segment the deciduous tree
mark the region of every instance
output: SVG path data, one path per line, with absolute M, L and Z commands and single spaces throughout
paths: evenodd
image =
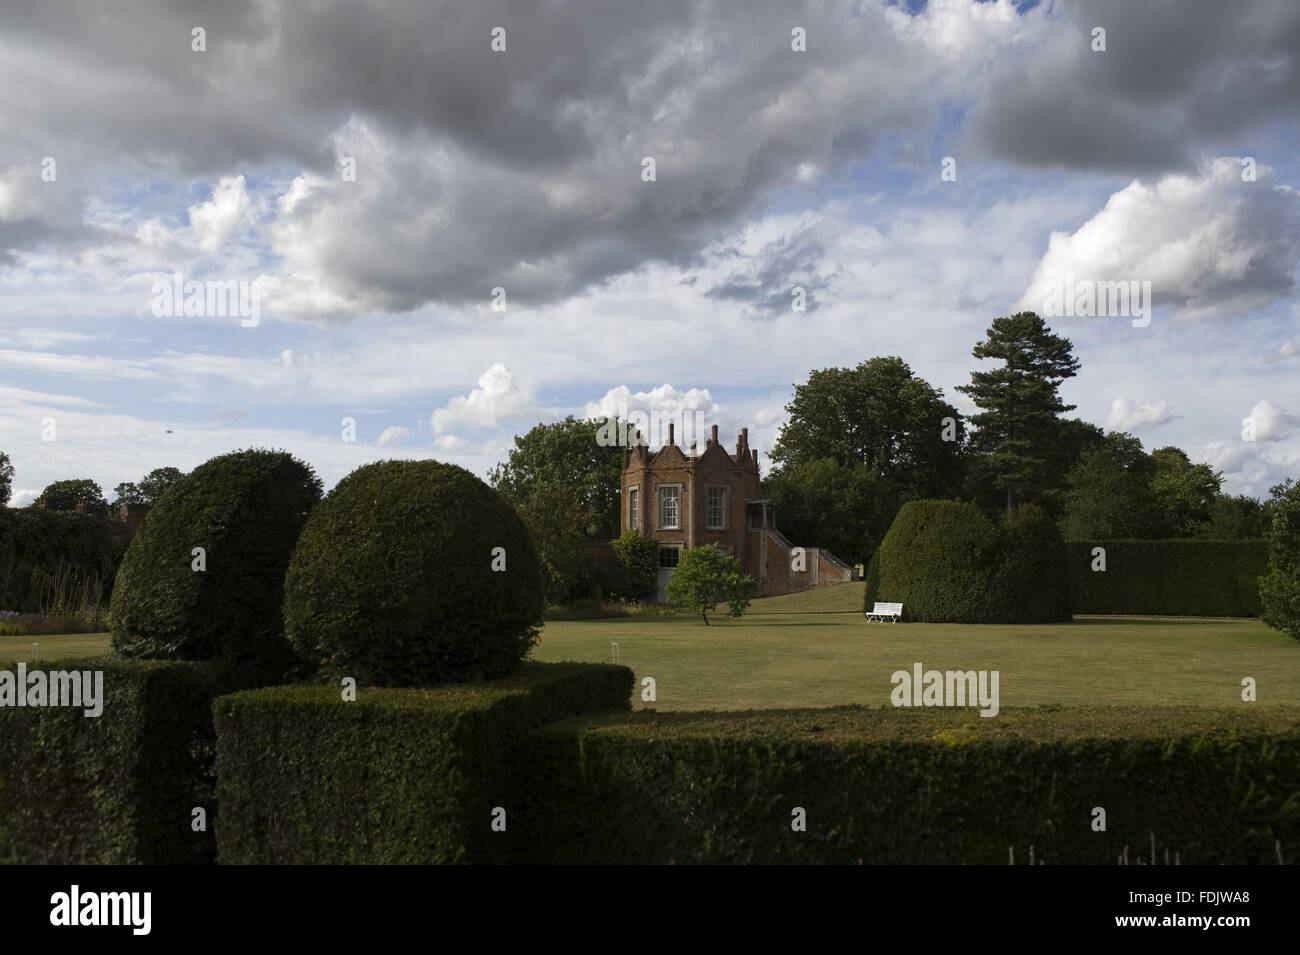
M 1128 433 L 1109 433 L 1103 446 L 1085 451 L 1067 477 L 1065 496 L 1065 513 L 1060 523 L 1063 535 L 1070 540 L 1095 540 L 1151 537 L 1159 525 L 1159 512 L 1150 486 L 1154 467 L 1138 439 Z
M 707 614 L 714 611 L 718 603 L 726 601 L 728 605 L 727 616 L 738 617 L 744 613 L 758 588 L 758 583 L 746 573 L 740 563 L 733 557 L 721 552 L 715 543 L 683 551 L 677 568 L 667 584 L 666 593 L 669 604 L 700 614 L 707 626 Z
M 52 483 L 43 490 L 38 498 L 47 510 L 66 511 L 73 511 L 77 509 L 78 504 L 84 504 L 86 512 L 102 516 L 107 514 L 108 506 L 100 486 L 91 479 L 71 479 Z

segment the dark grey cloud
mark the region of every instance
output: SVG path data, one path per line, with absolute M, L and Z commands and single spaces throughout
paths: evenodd
M 1191 168 L 1205 152 L 1238 154 L 1258 143 L 1257 134 L 1272 124 L 1300 120 L 1300 5 L 1290 0 L 1226 3 L 1215 0 L 1097 0 L 1056 6 L 1063 20 L 1050 39 L 1027 57 L 1011 58 L 994 73 L 969 119 L 970 140 L 987 152 L 1028 166 L 1143 173 Z M 1091 47 L 1093 27 L 1106 29 L 1106 52 L 1094 52 Z
M 1273 3 L 1231 15 L 1210 5 L 1098 4 L 1109 30 L 1109 53 L 1059 59 L 1095 15 L 1071 12 L 1054 26 L 1040 8 L 1016 18 L 1000 7 L 938 0 L 915 17 L 885 3 L 673 0 L 647 4 L 584 0 L 455 3 L 250 0 L 84 4 L 70 0 L 11 0 L 0 13 L 0 171 L 52 154 L 77 190 L 109 201 L 131 190 L 133 209 L 147 208 L 150 188 L 183 192 L 241 173 L 260 200 L 290 194 L 255 227 L 270 254 L 267 309 L 287 317 L 322 318 L 441 305 L 487 304 L 496 285 L 518 306 L 558 301 L 655 261 L 694 267 L 709 244 L 769 208 L 772 195 L 812 182 L 800 169 L 835 175 L 883 146 L 909 164 L 926 161 L 941 108 L 978 97 L 992 75 L 987 102 L 974 113 L 973 130 L 999 154 L 1035 165 L 1067 161 L 1102 168 L 1180 162 L 1201 131 L 1240 129 L 1292 112 L 1294 19 Z M 792 250 L 772 249 L 754 273 L 719 285 L 716 297 L 777 308 L 797 272 L 809 289 L 824 287 Z M 38 228 L 5 222 L 4 240 L 15 250 L 43 240 Z M 1181 44 L 1160 34 L 1151 6 L 1174 17 Z M 357 182 L 341 182 L 335 166 L 340 155 L 357 159 Z M 1257 41 L 1274 59 L 1257 67 L 1244 54 Z M 490 51 L 490 30 L 507 29 L 507 52 Z M 640 181 L 644 156 L 657 160 L 657 182 Z M 794 26 L 807 30 L 807 53 L 789 47 Z M 206 29 L 207 53 L 190 50 L 194 26 Z M 994 64 L 1024 61 L 1012 48 L 1031 57 L 1023 76 Z M 1205 121 L 1180 113 L 1192 106 L 1207 112 Z
M 717 300 L 733 301 L 747 305 L 752 315 L 769 318 L 791 313 L 792 295 L 795 286 L 804 289 L 806 312 L 813 312 L 823 303 L 819 293 L 832 287 L 840 268 L 826 266 L 827 244 L 816 225 L 804 227 L 766 243 L 748 258 L 748 268 L 742 272 L 734 272 L 705 291 L 706 297 Z
M 305 174 L 293 208 L 267 216 L 271 247 L 301 287 L 280 289 L 285 310 L 307 314 L 410 309 L 428 303 L 486 303 L 492 287 L 503 286 L 516 305 L 554 301 L 653 261 L 692 263 L 706 244 L 746 215 L 803 162 L 831 171 L 864 157 L 886 133 L 901 151 L 914 155 L 938 112 L 926 97 L 938 65 L 923 65 L 903 12 L 846 3 L 795 8 L 779 0 L 613 4 L 600 0 L 539 3 L 390 3 L 378 8 L 338 0 L 305 6 L 277 0 L 96 5 L 38 0 L 7 5 L 0 36 L 0 166 L 56 155 L 67 175 L 121 184 L 124 178 L 175 184 L 243 173 L 253 190 L 270 178 Z M 338 182 L 337 155 L 357 157 L 357 183 Z M 490 51 L 490 30 L 507 29 L 507 52 Z M 807 30 L 808 52 L 791 51 L 791 28 Z M 190 30 L 205 27 L 207 53 L 192 52 Z M 640 179 L 644 156 L 657 160 L 657 182 Z

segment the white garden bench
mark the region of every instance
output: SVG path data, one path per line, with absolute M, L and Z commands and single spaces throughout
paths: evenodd
M 872 611 L 864 613 L 868 620 L 878 620 L 882 621 L 888 618 L 893 622 L 897 622 L 901 617 L 903 609 L 903 603 L 883 602 L 875 602 Z

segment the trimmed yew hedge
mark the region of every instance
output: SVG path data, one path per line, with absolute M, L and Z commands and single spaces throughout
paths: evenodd
M 987 719 L 954 709 L 907 710 L 848 708 L 741 713 L 655 714 L 585 718 L 541 728 L 520 749 L 519 769 L 532 796 L 515 835 L 516 861 L 543 863 L 632 863 L 1003 864 L 1034 859 L 1051 864 L 1115 864 L 1120 857 L 1155 859 L 1186 864 L 1276 863 L 1276 841 L 1287 861 L 1300 854 L 1300 713 L 1293 708 L 1244 706 L 1229 709 L 1139 707 L 1006 709 Z M 1105 809 L 1106 831 L 1092 831 L 1094 806 Z M 806 812 L 806 832 L 792 831 L 795 807 Z
M 27 864 L 171 864 L 211 863 L 214 859 L 215 781 L 213 774 L 214 738 L 211 704 L 213 697 L 251 684 L 245 675 L 223 663 L 141 662 L 110 656 L 28 664 L 30 670 L 103 670 L 105 700 L 100 717 L 86 717 L 83 708 L 0 706 L 0 862 Z M 207 814 L 207 831 L 192 829 L 192 809 L 203 806 Z M 0 669 L 16 672 L 16 664 L 0 664 Z
M 1237 617 L 1260 615 L 1259 578 L 1267 572 L 1267 542 L 1262 540 L 1215 541 L 1203 540 L 1115 540 L 1111 541 L 1072 541 L 1067 544 L 1071 585 L 1075 613 L 1088 614 L 1184 615 Z M 1094 559 L 1092 552 L 1095 547 L 1105 548 L 1106 571 L 1092 571 Z
M 916 500 L 903 505 L 867 569 L 863 610 L 870 611 L 875 601 L 902 602 L 905 621 L 985 623 L 1038 623 L 1067 621 L 1072 618 L 1066 548 L 1058 529 L 1042 510 L 1032 505 L 1019 507 L 995 524 L 973 504 L 944 500 Z
M 313 511 L 294 550 L 284 583 L 284 619 L 287 633 L 303 662 L 330 680 L 349 676 L 368 686 L 414 687 L 503 676 L 518 667 L 536 641 L 544 610 L 542 570 L 531 535 L 512 507 L 492 488 L 465 469 L 438 461 L 400 461 L 369 463 L 346 476 Z
M 340 687 L 277 687 L 234 694 L 216 700 L 218 798 L 223 808 L 216 833 L 221 864 L 509 862 L 520 844 L 518 819 L 534 796 L 530 781 L 517 772 L 526 730 L 576 714 L 628 708 L 633 678 L 631 670 L 613 665 L 532 663 L 506 680 L 427 689 L 359 688 L 354 702 L 344 702 Z M 492 831 L 492 809 L 505 808 L 506 831 Z
M 222 658 L 260 667 L 270 681 L 285 676 L 294 662 L 293 650 L 285 636 L 282 615 L 285 572 L 308 514 L 321 496 L 321 482 L 310 467 L 283 451 L 246 450 L 212 458 L 169 487 L 146 517 L 129 546 L 121 564 L 110 609 L 113 648 L 126 656 L 150 659 L 208 660 Z M 194 570 L 193 548 L 204 548 L 206 570 Z

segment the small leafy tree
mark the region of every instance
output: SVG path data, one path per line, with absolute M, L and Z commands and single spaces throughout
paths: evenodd
M 717 603 L 728 602 L 728 616 L 739 617 L 744 613 L 758 588 L 758 582 L 748 575 L 736 558 L 721 552 L 715 543 L 687 550 L 683 553 L 679 565 L 666 586 L 666 596 L 670 604 L 702 615 L 705 625 L 709 625 L 706 613 L 715 611 Z
M 1286 633 L 1300 641 L 1300 483 L 1289 478 L 1285 483 L 1272 487 L 1270 506 L 1272 525 L 1268 540 L 1269 560 L 1268 573 L 1260 580 L 1261 620 L 1272 628 Z
M 654 593 L 657 579 L 659 543 L 655 540 L 641 535 L 637 529 L 629 528 L 618 538 L 610 542 L 619 566 L 616 596 L 623 599 L 640 600 L 648 597 Z

